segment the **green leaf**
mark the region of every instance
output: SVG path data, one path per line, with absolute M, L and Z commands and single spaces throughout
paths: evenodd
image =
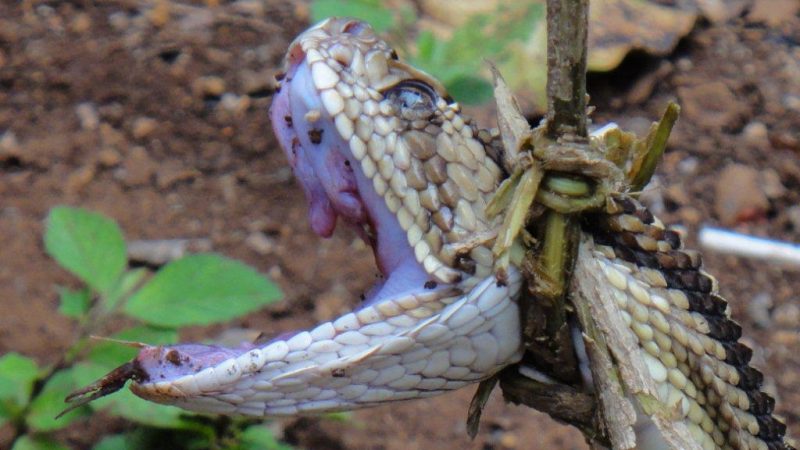
M 38 436 L 24 435 L 15 441 L 15 442 L 11 450 L 69 450 L 68 447 L 62 445 L 50 438 L 45 436 Z
M 30 397 L 33 384 L 38 374 L 39 369 L 35 361 L 30 358 L 12 352 L 0 357 L 0 400 L 8 400 L 23 408 L 28 402 Z
M 277 440 L 269 429 L 264 424 L 257 424 L 251 426 L 244 430 L 241 436 L 240 450 L 293 450 L 292 446 L 283 443 Z
M 130 441 L 127 435 L 114 435 L 112 436 L 107 436 L 95 445 L 91 450 L 138 450 L 143 448 Z
M 32 389 L 39 372 L 39 368 L 34 360 L 16 353 L 9 353 L 0 357 L 0 426 L 9 419 L 13 422 L 20 420 L 24 414 L 25 408 L 30 399 Z
M 332 412 L 323 414 L 323 418 L 330 421 L 339 422 L 343 423 L 352 421 L 353 415 L 351 411 L 340 411 L 336 412 Z
M 89 410 L 85 407 L 80 407 L 68 413 L 56 420 L 55 416 L 65 409 L 64 399 L 77 387 L 74 381 L 74 367 L 56 372 L 48 381 L 41 392 L 31 403 L 29 413 L 27 417 L 27 422 L 31 429 L 38 431 L 50 431 L 63 428 L 78 419 L 86 415 Z
M 123 273 L 118 282 L 114 287 L 103 299 L 106 310 L 110 310 L 114 309 L 119 301 L 124 299 L 133 292 L 150 272 L 144 268 L 136 268 Z
M 243 263 L 214 254 L 198 254 L 188 256 L 172 262 L 165 266 L 131 297 L 124 308 L 125 313 L 144 322 L 157 326 L 170 327 L 180 327 L 190 325 L 202 325 L 225 321 L 248 313 L 279 299 L 282 295 L 279 288 L 255 270 Z
M 88 310 L 90 305 L 91 293 L 88 289 L 72 290 L 65 288 L 60 288 L 59 291 L 60 301 L 59 308 L 59 312 L 67 317 L 76 318 L 82 317 Z
M 62 266 L 100 293 L 106 294 L 113 288 L 126 266 L 126 248 L 122 232 L 116 222 L 102 215 L 82 209 L 61 206 L 52 209 L 48 217 L 44 241 L 47 252 Z
M 493 96 L 493 87 L 489 81 L 480 77 L 472 75 L 462 75 L 448 81 L 449 90 L 453 97 L 458 99 L 465 104 L 480 104 L 490 100 Z
M 435 76 L 442 81 L 455 99 L 466 104 L 477 104 L 485 102 L 492 98 L 492 92 L 485 61 L 490 60 L 504 68 L 508 65 L 509 59 L 521 50 L 527 50 L 529 40 L 538 23 L 543 22 L 545 13 L 543 3 L 529 2 L 500 2 L 496 10 L 487 14 L 477 14 L 470 17 L 460 26 L 454 29 L 449 39 L 437 39 L 431 31 L 425 29 L 419 33 L 416 44 L 416 52 L 410 57 L 410 62 Z M 520 72 L 517 77 L 527 77 L 528 72 L 534 71 L 536 65 L 513 68 Z M 546 63 L 538 66 L 546 67 Z
M 417 46 L 416 44 L 417 51 L 415 58 L 418 63 L 421 62 L 429 64 L 434 60 L 434 53 L 438 44 L 438 42 L 431 31 L 425 30 L 420 32 L 417 41 Z
M 368 23 L 378 32 L 383 32 L 393 27 L 395 23 L 394 15 L 392 11 L 383 6 L 381 0 L 314 0 L 311 5 L 311 14 L 312 22 L 316 23 L 328 17 L 350 17 L 364 21 Z

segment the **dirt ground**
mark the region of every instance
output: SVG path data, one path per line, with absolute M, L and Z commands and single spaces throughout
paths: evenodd
M 209 238 L 215 250 L 247 262 L 273 278 L 287 294 L 284 301 L 232 325 L 277 333 L 311 325 L 351 309 L 375 279 L 371 252 L 349 232 L 339 230 L 333 239 L 321 241 L 308 228 L 304 196 L 293 180 L 270 129 L 267 114 L 272 76 L 288 43 L 307 23 L 307 9 L 292 2 L 269 0 L 261 10 L 250 1 L 213 9 L 186 4 L 171 14 L 160 6 L 143 12 L 136 0 L 121 0 L 96 5 L 92 2 L 0 2 L 0 240 L 0 354 L 13 350 L 36 358 L 42 365 L 56 361 L 74 337 L 76 325 L 57 313 L 56 285 L 76 286 L 76 282 L 43 253 L 43 219 L 53 205 L 68 204 L 94 209 L 118 220 L 129 239 Z M 702 20 L 668 59 L 632 54 L 618 71 L 589 78 L 596 123 L 612 120 L 639 132 L 658 116 L 668 100 L 679 100 L 684 112 L 658 176 L 660 188 L 648 191 L 647 199 L 665 222 L 684 225 L 693 246 L 700 224 L 723 225 L 742 232 L 800 242 L 800 10 L 785 1 L 780 15 L 763 9 L 763 0 L 723 24 Z M 503 404 L 497 393 L 487 409 L 478 439 L 470 443 L 463 425 L 472 388 L 437 398 L 357 412 L 346 422 L 309 418 L 280 420 L 275 428 L 291 444 L 311 449 L 586 448 L 579 434 L 533 411 Z M 750 345 L 793 435 L 800 436 L 800 280 L 796 270 L 706 252 L 707 269 L 717 276 Z M 133 425 L 99 415 L 58 434 L 63 443 L 75 448 L 88 448 L 106 433 L 125 431 Z M 218 334 L 224 327 L 188 331 L 186 339 Z M 0 449 L 8 446 L 8 430 L 0 430 Z

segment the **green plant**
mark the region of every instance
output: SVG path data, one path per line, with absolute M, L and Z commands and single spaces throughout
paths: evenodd
M 498 63 L 511 60 L 513 47 L 522 45 L 531 35 L 536 23 L 544 23 L 544 8 L 542 3 L 529 1 L 505 3 L 501 2 L 492 13 L 485 15 L 472 15 L 461 25 L 455 28 L 447 39 L 440 38 L 428 29 L 418 30 L 416 40 L 409 40 L 409 29 L 417 18 L 411 9 L 392 10 L 381 0 L 314 0 L 311 5 L 312 23 L 331 16 L 344 16 L 353 17 L 370 23 L 377 32 L 384 33 L 396 48 L 403 50 L 411 64 L 428 72 L 443 82 L 455 99 L 466 104 L 480 104 L 492 99 L 492 86 L 486 60 Z M 540 81 L 543 85 L 546 74 L 542 68 L 529 67 L 527 73 L 540 72 Z
M 169 263 L 154 273 L 142 268 L 128 268 L 124 237 L 118 225 L 112 220 L 99 214 L 76 208 L 56 207 L 49 213 L 44 240 L 47 253 L 85 285 L 78 290 L 59 288 L 60 313 L 78 322 L 77 337 L 59 362 L 41 368 L 33 359 L 17 353 L 8 353 L 0 358 L 0 425 L 10 424 L 16 434 L 12 450 L 63 449 L 51 433 L 98 411 L 138 423 L 133 432 L 105 437 L 93 449 L 100 450 L 162 448 L 267 449 L 289 449 L 287 445 L 279 443 L 259 420 L 214 418 L 186 413 L 176 408 L 146 403 L 126 390 L 75 409 L 56 419 L 56 415 L 65 408 L 64 398 L 77 387 L 87 385 L 135 355 L 137 350 L 110 340 L 96 342 L 91 336 L 111 333 L 109 324 L 122 322 L 134 325 L 112 334 L 114 340 L 141 342 L 156 345 L 177 343 L 180 327 L 226 321 L 253 311 L 279 299 L 282 295 L 279 288 L 248 265 L 211 253 L 190 255 Z

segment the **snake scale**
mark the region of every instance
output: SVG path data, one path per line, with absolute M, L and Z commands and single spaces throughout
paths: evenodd
M 496 279 L 490 239 L 475 239 L 495 231 L 498 220 L 486 218 L 486 205 L 504 175 L 496 159 L 501 150 L 497 134 L 475 127 L 435 79 L 399 60 L 396 53 L 365 23 L 346 19 L 329 19 L 300 34 L 288 49 L 284 70 L 270 112 L 275 132 L 309 201 L 311 227 L 322 236 L 330 236 L 338 218 L 354 227 L 373 248 L 383 279 L 358 309 L 332 321 L 262 344 L 243 344 L 237 348 L 192 344 L 145 348 L 125 369 L 109 375 L 103 383 L 112 384 L 134 379 L 130 389 L 142 398 L 195 411 L 260 416 L 276 416 L 353 409 L 394 401 L 428 397 L 483 380 L 521 358 L 520 316 L 516 302 L 522 286 L 522 275 L 512 264 L 503 280 Z M 763 375 L 748 365 L 752 352 L 738 341 L 742 329 L 729 318 L 729 306 L 717 293 L 716 281 L 702 270 L 699 253 L 683 249 L 680 238 L 632 198 L 622 195 L 612 198 L 606 212 L 585 217 L 573 284 L 579 289 L 607 300 L 613 314 L 629 328 L 621 332 L 636 345 L 627 357 L 643 363 L 658 401 L 672 409 L 672 419 L 687 429 L 698 449 L 790 449 L 783 422 L 773 416 L 774 399 L 760 391 Z M 639 448 L 663 448 L 664 442 L 642 439 Z

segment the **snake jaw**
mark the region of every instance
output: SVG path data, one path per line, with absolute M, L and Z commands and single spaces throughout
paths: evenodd
M 130 378 L 132 392 L 145 399 L 202 412 L 271 416 L 354 409 L 395 401 L 432 396 L 485 379 L 521 357 L 519 311 L 515 302 L 521 289 L 522 277 L 513 267 L 504 285 L 491 274 L 491 251 L 483 246 L 462 258 L 475 258 L 476 264 L 453 265 L 442 247 L 490 227 L 483 213 L 487 195 L 494 191 L 500 171 L 485 153 L 472 128 L 433 80 L 393 59 L 393 52 L 367 25 L 350 20 L 332 19 L 303 33 L 290 47 L 280 88 L 270 110 L 274 131 L 307 197 L 312 229 L 321 236 L 330 236 L 339 217 L 356 228 L 374 250 L 383 279 L 356 310 L 315 328 L 232 349 L 199 344 L 147 347 L 125 369 L 99 385 L 101 392 L 120 387 Z M 420 168 L 427 160 L 430 169 Z

